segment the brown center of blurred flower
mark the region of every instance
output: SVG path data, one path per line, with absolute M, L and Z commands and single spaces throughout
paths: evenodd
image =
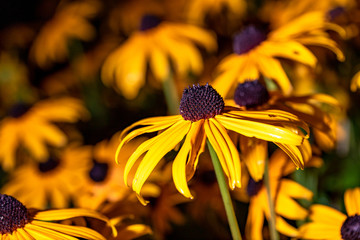
M 0 194 L 0 232 L 2 235 L 5 234 L 10 234 L 14 231 L 19 228 L 23 228 L 28 222 L 29 220 L 29 216 L 27 208 L 20 202 L 16 199 L 14 197 L 3 194 Z
M 140 29 L 141 31 L 145 31 L 153 28 L 159 25 L 162 21 L 162 19 L 156 16 L 152 15 L 144 15 L 141 20 Z
M 89 173 L 89 175 L 92 180 L 96 182 L 100 182 L 104 181 L 107 175 L 109 167 L 107 163 L 101 163 L 94 160 L 94 164 Z
M 188 88 L 184 89 L 181 101 L 180 102 L 180 113 L 185 120 L 189 120 L 195 122 L 201 119 L 208 119 L 213 117 L 221 113 L 224 107 L 224 100 L 220 95 L 213 87 L 208 84 L 201 86 L 198 84 Z
M 23 103 L 16 103 L 18 104 L 14 104 L 10 109 L 8 115 L 14 118 L 18 118 L 24 115 L 31 107 L 31 105 Z
M 249 51 L 257 46 L 266 39 L 266 35 L 264 32 L 252 25 L 250 25 L 244 29 L 239 33 L 235 35 L 233 42 L 233 51 L 237 54 L 243 54 L 249 52 Z
M 247 189 L 247 193 L 249 196 L 250 197 L 255 196 L 259 191 L 262 187 L 263 185 L 263 181 L 259 181 L 257 182 L 252 178 L 250 177 L 248 182 Z
M 265 103 L 269 100 L 269 94 L 265 86 L 258 81 L 260 80 L 257 80 L 253 81 L 247 81 L 238 85 L 235 91 L 234 98 L 236 104 L 240 106 L 244 106 L 248 108 L 259 106 Z
M 360 240 L 360 216 L 357 214 L 353 215 L 355 216 L 349 216 L 344 222 L 341 228 L 341 235 L 344 240 Z
M 40 162 L 38 165 L 38 169 L 42 172 L 44 173 L 47 172 L 51 171 L 58 167 L 59 163 L 60 165 L 60 160 L 56 158 L 52 157 L 51 157 L 45 162 Z

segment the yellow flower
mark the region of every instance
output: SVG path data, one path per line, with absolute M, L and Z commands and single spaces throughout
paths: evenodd
M 109 56 L 105 61 L 102 70 L 101 76 L 104 84 L 112 86 L 127 98 L 132 99 L 136 97 L 139 91 L 145 85 L 147 62 L 156 80 L 161 82 L 167 79 L 170 75 L 171 68 L 169 60 L 170 58 L 176 73 L 180 76 L 184 76 L 190 71 L 198 75 L 202 70 L 203 66 L 200 51 L 193 45 L 197 44 L 206 48 L 207 52 L 216 50 L 216 41 L 211 33 L 198 27 L 186 24 L 161 21 L 159 18 L 149 15 L 144 16 L 140 27 L 140 31 L 134 32 L 127 41 L 112 53 Z
M 232 24 L 232 20 L 236 20 L 245 13 L 246 7 L 246 1 L 240 0 L 208 0 L 210 1 L 204 0 L 191 0 L 187 2 L 187 7 L 186 12 L 188 20 L 197 24 L 203 25 L 205 20 L 208 15 L 215 16 L 219 17 L 224 9 L 228 10 L 229 19 L 228 24 Z
M 288 158 L 284 152 L 278 149 L 271 156 L 269 160 L 269 176 L 271 196 L 274 204 L 276 217 L 276 229 L 281 233 L 287 236 L 294 237 L 298 237 L 298 231 L 283 219 L 285 218 L 291 220 L 300 220 L 305 219 L 307 215 L 307 211 L 296 202 L 295 199 L 303 199 L 310 200 L 313 195 L 311 191 L 297 183 L 284 177 L 295 171 L 295 166 L 288 161 Z M 261 182 L 256 182 L 250 178 L 247 187 L 247 192 L 250 197 L 250 203 L 245 233 L 248 239 L 255 239 L 259 240 L 263 239 L 262 231 L 264 222 L 264 215 L 268 221 L 270 218 L 270 209 L 268 205 L 268 200 L 266 187 Z M 307 165 L 313 165 L 318 166 L 322 163 L 321 159 L 314 158 Z
M 129 158 L 131 154 L 145 139 L 143 138 L 136 139 L 122 149 L 119 159 L 121 164 L 119 166 L 115 163 L 114 158 L 115 153 L 120 141 L 119 140 L 120 133 L 114 134 L 110 140 L 104 140 L 95 145 L 93 152 L 93 162 L 89 167 L 87 174 L 85 185 L 77 197 L 79 206 L 98 210 L 103 207 L 107 203 L 113 203 L 125 199 L 128 201 L 131 199 L 136 199 L 134 195 L 130 197 L 131 192 L 124 183 L 123 171 L 125 164 L 125 159 Z
M 233 47 L 234 53 L 228 56 L 220 62 L 217 69 L 218 75 L 214 83 L 214 87 L 224 96 L 228 96 L 229 91 L 238 83 L 242 83 L 247 80 L 259 79 L 260 75 L 275 81 L 276 83 L 285 94 L 290 94 L 292 90 L 292 86 L 278 58 L 280 57 L 302 63 L 311 67 L 315 67 L 317 60 L 316 56 L 305 46 L 319 46 L 327 48 L 334 52 L 340 61 L 344 60 L 344 56 L 334 41 L 330 39 L 328 35 L 325 31 L 329 29 L 337 31 L 341 33 L 342 29 L 338 26 L 332 23 L 326 22 L 326 16 L 321 12 L 310 12 L 299 17 L 291 21 L 279 28 L 272 31 L 267 35 L 258 28 L 253 25 L 248 26 L 241 32 L 234 37 Z
M 68 56 L 68 41 L 72 39 L 77 39 L 85 41 L 91 40 L 95 35 L 95 28 L 86 20 L 93 17 L 99 12 L 100 6 L 100 2 L 93 0 L 88 0 L 86 1 L 82 1 L 72 2 L 64 5 L 60 5 L 52 19 L 44 25 L 34 42 L 30 50 L 30 55 L 37 65 L 43 68 L 47 68 L 54 62 L 63 62 Z
M 81 238 L 95 240 L 106 240 L 103 236 L 97 232 L 89 228 L 80 226 L 71 226 L 54 222 L 80 216 L 94 218 L 105 222 L 113 228 L 115 236 L 116 235 L 116 231 L 113 227 L 108 218 L 92 210 L 80 209 L 65 209 L 40 211 L 33 209 L 28 209 L 19 201 L 13 197 L 4 194 L 0 194 L 0 204 L 1 208 L 0 215 L 0 234 L 2 240 L 22 240 L 45 239 L 74 239 Z
M 0 123 L 0 163 L 4 170 L 8 171 L 14 168 L 16 157 L 16 151 L 20 146 L 24 146 L 34 158 L 40 161 L 44 161 L 49 157 L 46 145 L 47 144 L 58 147 L 64 146 L 67 142 L 66 135 L 51 122 L 74 122 L 82 117 L 86 117 L 88 113 L 80 101 L 76 99 L 68 97 L 63 97 L 65 98 L 43 100 L 38 102 L 29 109 L 27 105 L 21 104 L 15 105 L 11 112 L 9 117 L 4 118 Z
M 299 228 L 299 236 L 303 239 L 338 239 L 351 240 L 360 238 L 360 188 L 358 187 L 353 189 L 349 189 L 345 192 L 344 199 L 347 215 L 343 214 L 343 213 L 330 207 L 318 204 L 311 205 L 309 219 L 310 217 L 311 222 L 303 225 Z
M 207 138 L 215 150 L 223 169 L 229 180 L 230 189 L 241 186 L 240 165 L 239 153 L 228 135 L 227 129 L 249 137 L 254 137 L 286 146 L 294 146 L 301 145 L 305 138 L 299 128 L 300 126 L 307 131 L 307 126 L 294 115 L 281 111 L 274 110 L 264 111 L 242 111 L 238 109 L 224 106 L 224 102 L 221 96 L 208 84 L 204 86 L 196 85 L 184 90 L 180 105 L 180 115 L 148 118 L 137 122 L 126 128 L 121 135 L 121 142 L 117 150 L 116 157 L 125 144 L 137 136 L 147 133 L 159 132 L 158 135 L 142 143 L 130 157 L 125 167 L 124 178 L 126 185 L 128 175 L 138 158 L 146 152 L 138 167 L 133 180 L 132 187 L 144 204 L 145 202 L 140 195 L 141 188 L 148 177 L 163 156 L 183 141 L 182 145 L 173 163 L 173 179 L 176 187 L 185 197 L 193 198 L 187 186 L 187 179 L 192 176 L 196 168 L 199 156 L 204 151 Z
M 76 203 L 79 191 L 86 185 L 87 174 L 90 167 L 91 155 L 91 148 L 88 146 L 78 146 L 73 144 L 56 153 L 54 152 L 46 162 L 36 163 L 32 162 L 22 165 L 14 171 L 9 182 L 3 187 L 2 192 L 14 196 L 26 205 L 30 207 L 39 208 L 44 208 L 50 205 L 55 208 L 61 208 L 68 207 L 71 199 Z
M 111 11 L 109 15 L 109 26 L 112 31 L 116 33 L 124 33 L 129 36 L 130 34 L 138 29 L 141 22 L 142 17 L 149 14 L 153 15 L 162 16 L 165 12 L 164 3 L 156 0 L 133 0 L 131 1 L 119 2 Z
M 285 111 L 295 115 L 300 119 L 307 123 L 313 132 L 317 143 L 324 151 L 333 148 L 336 140 L 335 132 L 336 128 L 333 123 L 336 123 L 331 115 L 322 108 L 325 105 L 330 106 L 333 110 L 340 109 L 339 102 L 334 98 L 325 94 L 313 94 L 298 96 L 286 96 L 278 91 L 268 91 L 262 83 L 257 79 L 252 81 L 247 81 L 238 85 L 235 91 L 234 98 L 226 101 L 226 105 L 235 105 L 243 109 L 260 111 L 274 109 Z M 242 136 L 237 140 L 235 135 L 232 139 L 239 141 L 242 157 L 249 171 L 252 178 L 256 181 L 261 180 L 264 172 L 264 164 L 268 153 L 266 141 Z M 283 146 L 279 145 L 291 158 L 297 168 L 304 168 L 304 163 L 312 156 L 310 143 L 306 140 L 301 146 L 293 146 L 291 150 Z M 292 152 L 297 154 L 290 154 Z

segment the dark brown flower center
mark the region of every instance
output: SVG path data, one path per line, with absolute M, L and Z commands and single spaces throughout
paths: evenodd
M 263 181 L 262 180 L 257 182 L 252 178 L 250 177 L 248 182 L 247 189 L 247 193 L 250 197 L 254 196 L 259 192 L 263 185 Z
M 252 25 L 250 25 L 243 30 L 239 33 L 235 35 L 233 42 L 233 51 L 238 54 L 243 54 L 249 52 L 249 51 L 257 46 L 266 39 L 266 34 L 262 31 Z
M 248 108 L 259 106 L 265 103 L 269 100 L 269 95 L 267 90 L 266 87 L 257 80 L 253 81 L 249 81 L 239 84 L 235 90 L 234 99 L 237 105 L 242 106 L 244 106 Z
M 344 222 L 341 228 L 341 235 L 344 240 L 360 240 L 360 215 L 356 214 L 353 216 L 349 216 Z
M 224 107 L 224 100 L 220 95 L 213 87 L 207 84 L 203 86 L 198 85 L 194 85 L 191 87 L 184 89 L 181 101 L 180 102 L 180 113 L 185 120 L 189 120 L 195 122 L 201 119 L 208 119 L 213 117 L 221 113 Z
M 28 222 L 29 220 L 29 216 L 27 208 L 20 202 L 16 199 L 14 197 L 3 194 L 0 194 L 0 233 L 3 234 L 10 234 L 19 228 L 23 228 Z
M 159 25 L 162 21 L 162 19 L 156 16 L 152 15 L 144 15 L 142 18 L 140 26 L 140 31 L 145 31 L 153 28 Z
M 14 104 L 10 109 L 8 115 L 14 118 L 18 118 L 24 115 L 31 107 L 31 105 L 23 103 L 16 103 L 18 104 Z
M 107 163 L 101 163 L 94 160 L 94 164 L 89 173 L 90 178 L 94 181 L 97 182 L 101 182 L 105 180 L 108 173 L 108 171 L 109 167 Z
M 41 172 L 46 173 L 44 172 L 49 172 L 53 170 L 58 167 L 59 163 L 60 165 L 60 160 L 56 158 L 52 157 L 51 157 L 45 162 L 41 162 L 38 164 L 38 168 Z

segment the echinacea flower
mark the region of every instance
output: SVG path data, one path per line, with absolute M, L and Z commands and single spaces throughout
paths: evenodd
M 347 215 L 331 207 L 319 204 L 315 204 L 310 207 L 310 211 L 309 218 L 312 221 L 303 225 L 299 228 L 299 236 L 303 239 L 324 239 L 328 240 L 332 239 L 353 240 L 360 239 L 360 188 L 358 187 L 353 189 L 349 189 L 345 192 L 344 199 Z
M 145 84 L 147 64 L 149 64 L 151 70 L 155 78 L 158 82 L 162 82 L 169 78 L 172 68 L 169 59 L 171 60 L 176 73 L 180 76 L 185 76 L 189 71 L 198 74 L 202 71 L 203 65 L 200 52 L 195 46 L 195 44 L 202 46 L 208 51 L 212 51 L 216 50 L 216 41 L 211 33 L 198 27 L 187 24 L 163 21 L 159 18 L 151 15 L 145 15 L 142 20 L 140 30 L 133 33 L 121 46 L 108 56 L 103 65 L 101 76 L 104 84 L 112 86 L 128 99 L 132 99 L 136 97 L 139 91 Z
M 63 209 L 39 211 L 35 209 L 28 209 L 19 201 L 13 197 L 5 194 L 0 194 L 0 236 L 2 240 L 23 240 L 46 239 L 72 239 L 72 240 L 80 238 L 92 240 L 105 240 L 105 238 L 95 230 L 86 227 L 78 226 L 72 226 L 54 222 L 80 216 L 94 218 L 105 222 L 112 227 L 112 225 L 106 217 L 94 211 L 85 209 Z M 116 230 L 114 229 L 114 233 L 116 236 Z
M 2 192 L 14 196 L 27 206 L 41 209 L 50 205 L 55 208 L 61 208 L 68 207 L 72 199 L 75 203 L 80 190 L 86 186 L 87 174 L 91 166 L 91 146 L 81 146 L 72 144 L 63 149 L 56 151 L 54 150 L 49 158 L 46 162 L 36 162 L 32 161 L 24 164 L 17 168 L 12 174 L 9 182 L 3 187 Z
M 237 84 L 249 80 L 259 79 L 262 76 L 274 80 L 284 94 L 288 95 L 292 90 L 292 86 L 278 58 L 284 58 L 307 65 L 314 68 L 317 62 L 316 56 L 306 46 L 319 46 L 327 48 L 334 52 L 342 62 L 345 58 L 335 42 L 331 40 L 325 31 L 330 29 L 341 33 L 342 29 L 337 25 L 327 22 L 325 14 L 321 12 L 311 12 L 301 16 L 274 30 L 267 34 L 259 28 L 253 25 L 248 26 L 239 33 L 235 35 L 233 43 L 233 49 L 234 53 L 228 56 L 220 62 L 217 71 L 218 75 L 214 82 L 214 86 L 223 96 L 227 97 L 229 92 Z
M 302 220 L 306 218 L 307 214 L 307 210 L 294 200 L 299 199 L 303 199 L 310 200 L 313 196 L 312 192 L 293 180 L 284 178 L 286 176 L 295 171 L 295 166 L 288 161 L 288 156 L 278 148 L 271 156 L 269 160 L 269 177 L 271 196 L 273 199 L 275 209 L 276 221 L 276 229 L 281 233 L 287 236 L 293 237 L 297 237 L 298 233 L 297 229 L 290 225 L 284 218 L 291 220 Z M 263 239 L 262 231 L 264 222 L 264 216 L 268 221 L 270 218 L 270 209 L 268 205 L 268 193 L 262 181 L 256 182 L 250 177 L 248 183 L 246 190 L 250 198 L 249 210 L 248 214 L 245 233 L 249 239 L 255 239 L 259 240 Z M 318 166 L 322 164 L 322 160 L 318 158 L 314 158 L 308 162 L 307 166 Z
M 85 1 L 76 1 L 59 6 L 53 18 L 43 26 L 38 35 L 35 39 L 32 47 L 30 50 L 30 55 L 37 65 L 45 69 L 55 62 L 61 62 L 67 59 L 69 54 L 69 40 L 76 39 L 86 41 L 91 40 L 95 35 L 95 28 L 87 21 L 96 15 L 99 11 L 101 5 L 99 1 L 93 0 L 89 0 Z
M 41 161 L 45 161 L 49 156 L 46 144 L 57 147 L 65 146 L 67 140 L 66 135 L 52 122 L 75 122 L 81 118 L 85 117 L 89 114 L 79 99 L 68 97 L 64 97 L 59 99 L 51 99 L 39 101 L 31 107 L 24 104 L 18 104 L 14 106 L 10 112 L 9 116 L 0 121 L 0 163 L 3 169 L 8 171 L 14 168 L 16 163 L 16 150 L 21 146 L 25 147 L 36 160 Z
M 125 144 L 136 137 L 148 133 L 160 132 L 158 135 L 143 142 L 129 158 L 124 171 L 124 180 L 127 185 L 129 173 L 140 156 L 145 154 L 137 169 L 131 186 L 141 201 L 145 203 L 140 194 L 141 189 L 145 181 L 164 155 L 183 142 L 174 160 L 172 169 L 173 179 L 176 187 L 185 197 L 192 198 L 186 181 L 194 174 L 200 154 L 205 150 L 206 138 L 211 143 L 217 154 L 225 174 L 228 178 L 230 188 L 240 187 L 241 183 L 240 168 L 240 160 L 238 152 L 226 130 L 230 130 L 249 137 L 254 137 L 268 141 L 291 146 L 301 145 L 306 137 L 301 133 L 300 127 L 307 131 L 307 126 L 294 115 L 281 111 L 244 111 L 225 106 L 223 98 L 209 84 L 201 86 L 195 85 L 184 90 L 180 105 L 180 115 L 148 118 L 137 122 L 129 126 L 122 132 L 121 141 L 117 150 L 116 157 Z

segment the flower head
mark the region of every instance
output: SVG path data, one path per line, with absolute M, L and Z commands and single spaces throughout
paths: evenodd
M 311 45 L 324 47 L 329 49 L 335 53 L 340 61 L 344 61 L 344 56 L 336 44 L 325 31 L 329 29 L 342 33 L 343 29 L 337 25 L 327 22 L 325 13 L 313 11 L 296 18 L 284 25 L 266 34 L 256 27 L 251 25 L 245 28 L 234 37 L 234 53 L 228 56 L 221 61 L 217 69 L 218 75 L 215 80 L 214 85 L 221 95 L 227 97 L 230 91 L 235 84 L 242 83 L 246 81 L 258 79 L 262 76 L 273 80 L 284 94 L 289 95 L 292 90 L 292 86 L 278 58 L 284 58 L 307 65 L 314 68 L 317 62 L 317 57 L 306 47 Z
M 343 214 L 343 213 L 328 206 L 317 204 L 312 205 L 310 208 L 310 212 L 309 217 L 311 222 L 305 224 L 300 227 L 299 232 L 300 232 L 299 236 L 303 239 L 334 239 L 355 240 L 360 238 L 360 208 L 359 204 L 360 198 L 360 188 L 358 187 L 353 189 L 349 189 L 345 192 L 344 199 L 347 215 Z
M 73 239 L 76 237 L 85 239 L 100 240 L 106 240 L 103 236 L 94 230 L 86 227 L 66 225 L 54 222 L 55 221 L 63 220 L 76 217 L 91 217 L 106 222 L 113 230 L 113 234 L 116 235 L 116 230 L 108 218 L 92 210 L 80 209 L 64 209 L 40 211 L 33 209 L 28 209 L 19 201 L 13 197 L 5 194 L 0 194 L 0 237 L 3 239 L 25 240 L 38 239 Z
M 137 122 L 125 129 L 121 135 L 121 140 L 116 153 L 117 158 L 124 145 L 137 136 L 147 133 L 160 132 L 156 136 L 143 142 L 128 159 L 124 172 L 124 180 L 126 184 L 129 173 L 139 157 L 145 154 L 138 167 L 133 180 L 132 187 L 144 204 L 145 202 L 140 196 L 141 189 L 147 178 L 164 155 L 173 149 L 180 143 L 182 144 L 174 160 L 172 169 L 174 182 L 179 192 L 189 198 L 193 198 L 186 183 L 194 174 L 200 154 L 205 150 L 205 144 L 207 139 L 215 149 L 223 169 L 229 180 L 229 184 L 232 189 L 241 185 L 240 166 L 240 158 L 237 150 L 229 136 L 227 130 L 233 131 L 244 136 L 253 137 L 267 141 L 271 141 L 286 146 L 300 146 L 306 137 L 297 127 L 302 127 L 306 130 L 307 126 L 295 116 L 281 111 L 243 111 L 237 108 L 227 107 L 222 107 L 223 100 L 210 85 L 201 86 L 195 85 L 185 91 L 181 103 L 181 115 L 148 118 Z
M 0 163 L 6 171 L 13 169 L 16 163 L 16 151 L 20 146 L 24 146 L 37 161 L 45 161 L 49 156 L 46 144 L 53 146 L 60 147 L 64 146 L 67 141 L 67 137 L 53 122 L 74 122 L 81 118 L 86 117 L 88 113 L 81 102 L 76 99 L 68 97 L 63 97 L 65 98 L 44 100 L 38 102 L 31 107 L 25 104 L 18 104 L 14 106 L 10 112 L 11 115 L 1 120 L 0 125 Z
M 200 53 L 195 44 L 203 47 L 208 51 L 212 51 L 216 49 L 216 43 L 212 34 L 198 27 L 186 24 L 163 21 L 156 17 L 151 15 L 145 15 L 142 20 L 139 31 L 134 32 L 122 45 L 108 56 L 104 63 L 101 74 L 102 80 L 106 85 L 111 85 L 128 99 L 132 99 L 136 97 L 139 91 L 145 85 L 147 61 L 156 80 L 160 82 L 164 81 L 168 78 L 172 68 L 168 59 L 172 62 L 175 73 L 181 77 L 186 76 L 190 71 L 198 75 L 202 70 L 203 66 Z

